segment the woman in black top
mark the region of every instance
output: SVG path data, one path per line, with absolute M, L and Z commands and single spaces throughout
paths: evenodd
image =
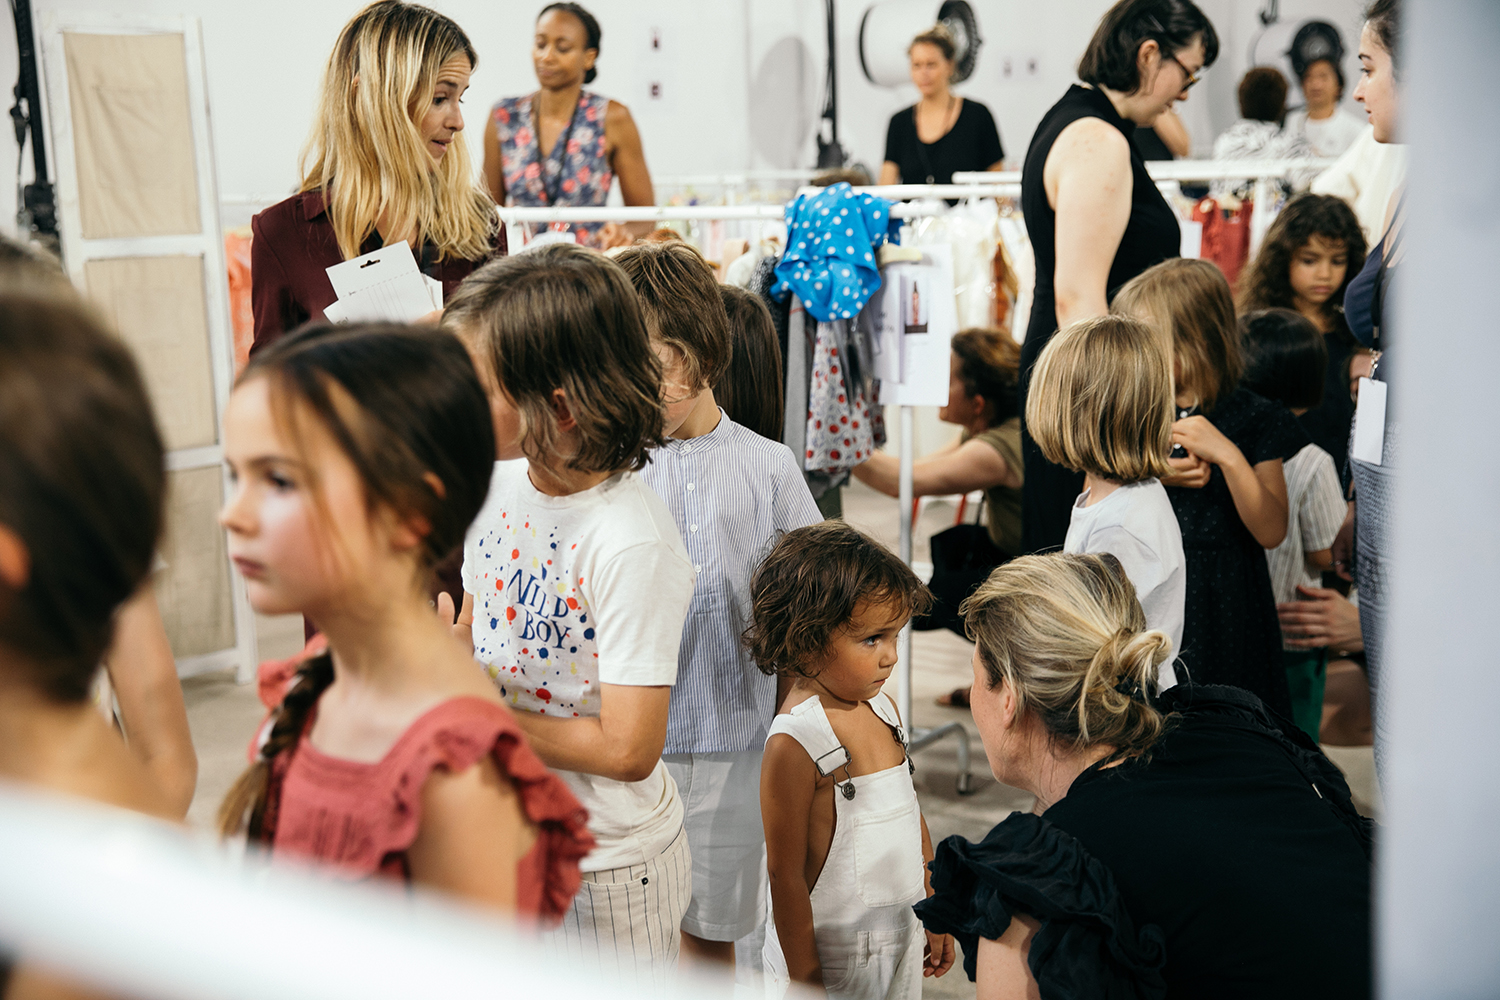
M 923 95 L 917 104 L 893 114 L 888 127 L 885 154 L 879 184 L 949 184 L 955 171 L 989 171 L 1002 169 L 1004 152 L 994 120 L 986 105 L 951 94 L 949 87 L 954 68 L 955 46 L 948 30 L 940 25 L 916 37 L 909 48 L 912 81 Z
M 1148 267 L 1180 252 L 1179 221 L 1151 180 L 1131 139 L 1136 125 L 1150 125 L 1185 94 L 1217 56 L 1218 40 L 1212 25 L 1191 0 L 1120 0 L 1103 18 L 1078 67 L 1084 85 L 1074 85 L 1042 119 L 1024 160 L 1021 203 L 1036 260 L 1036 285 L 1022 356 L 1022 413 L 1031 368 L 1054 332 L 1074 322 L 1105 314 L 1114 291 Z M 1083 476 L 1047 462 L 1022 428 L 1026 486 L 1023 504 L 1023 552 L 1061 547 Z
M 1254 696 L 1235 688 L 1178 684 L 1158 700 L 1154 688 L 1158 665 L 1169 653 L 1169 637 L 1146 627 L 1134 590 L 1113 555 L 1024 556 L 997 569 L 965 608 L 976 646 L 972 707 L 996 779 L 1037 795 L 1034 813 L 1014 813 L 977 844 L 952 836 L 939 846 L 931 866 L 933 895 L 915 907 L 929 932 L 955 934 L 981 995 L 1122 997 L 1363 999 L 1371 994 L 1370 896 L 1371 826 L 1355 812 L 1342 775 L 1295 725 L 1282 729 Z

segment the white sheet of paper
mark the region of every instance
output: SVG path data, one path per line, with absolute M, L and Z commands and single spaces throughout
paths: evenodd
M 432 304 L 434 310 L 442 309 L 444 306 L 444 295 L 442 282 L 429 276 L 423 275 Z
M 344 320 L 409 322 L 429 313 L 435 308 L 426 278 L 419 270 L 408 243 L 402 241 L 325 269 L 341 304 Z
M 950 342 L 958 324 L 953 272 L 952 247 L 946 244 L 920 245 L 923 255 L 922 263 L 893 263 L 882 271 L 884 304 L 880 351 L 877 355 L 877 373 L 882 376 L 882 402 L 893 405 L 940 406 L 947 402 L 950 368 Z M 929 300 L 926 333 L 904 333 L 901 307 L 902 269 L 921 274 L 925 279 L 923 284 Z M 897 379 L 887 379 L 884 374 L 894 368 L 900 373 Z
M 1359 381 L 1357 410 L 1355 415 L 1353 439 L 1350 452 L 1352 457 L 1371 465 L 1381 465 L 1382 461 L 1388 388 L 1386 383 L 1361 377 Z
M 334 323 L 343 323 L 348 322 L 348 317 L 346 314 L 346 310 L 342 302 L 337 300 L 323 309 L 325 319 L 329 322 Z

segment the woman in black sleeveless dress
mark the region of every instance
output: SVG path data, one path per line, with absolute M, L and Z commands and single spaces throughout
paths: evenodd
M 1044 117 L 1033 138 L 1023 166 L 1022 207 L 1036 262 L 1036 285 L 1022 356 L 1022 414 L 1032 366 L 1058 327 L 1107 312 L 1109 299 L 1120 286 L 1152 265 L 1180 253 L 1180 230 L 1176 217 L 1152 181 L 1131 138 L 1137 125 L 1149 125 L 1197 81 L 1198 73 L 1216 59 L 1219 41 L 1211 22 L 1190 0 L 1121 0 L 1105 14 L 1078 67 L 1084 86 L 1074 85 Z M 1082 476 L 1047 462 L 1024 429 L 1023 552 L 1060 548 L 1065 538 L 1074 501 L 1082 488 Z

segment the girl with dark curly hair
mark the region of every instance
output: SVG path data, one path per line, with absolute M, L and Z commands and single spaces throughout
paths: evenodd
M 1364 264 L 1367 244 L 1357 218 L 1345 201 L 1333 196 L 1308 194 L 1293 199 L 1277 217 L 1256 256 L 1240 277 L 1236 307 L 1240 316 L 1268 308 L 1289 308 L 1308 318 L 1324 336 L 1329 358 L 1322 402 L 1301 417 L 1301 423 L 1316 443 L 1330 454 L 1341 470 L 1346 458 L 1353 407 L 1349 389 L 1349 361 L 1357 345 L 1349 331 L 1342 308 L 1345 289 Z

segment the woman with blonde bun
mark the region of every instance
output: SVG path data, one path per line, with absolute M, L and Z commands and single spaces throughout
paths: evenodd
M 303 151 L 299 192 L 252 218 L 252 303 L 255 351 L 309 320 L 323 320 L 323 311 L 337 299 L 325 268 L 405 240 L 427 276 L 442 283 L 445 297 L 473 270 L 507 248 L 492 198 L 476 180 L 462 133 L 465 123 L 459 106 L 478 58 L 465 32 L 451 19 L 428 8 L 395 0 L 378 0 L 362 9 L 343 28 L 326 65 L 311 132 Z
M 1181 684 L 1158 696 L 1156 670 L 1170 651 L 1166 634 L 1148 629 L 1134 589 L 1113 555 L 1054 554 L 1020 557 L 999 568 L 963 605 L 974 652 L 973 710 L 995 778 L 1037 796 L 1032 813 L 1014 813 L 976 844 L 954 835 L 938 846 L 931 868 L 933 895 L 915 906 L 929 933 L 955 935 L 980 998 L 1008 996 L 1364 998 L 1370 996 L 1370 824 L 1354 811 L 1345 779 L 1298 728 L 1281 729 L 1257 698 L 1237 688 Z

